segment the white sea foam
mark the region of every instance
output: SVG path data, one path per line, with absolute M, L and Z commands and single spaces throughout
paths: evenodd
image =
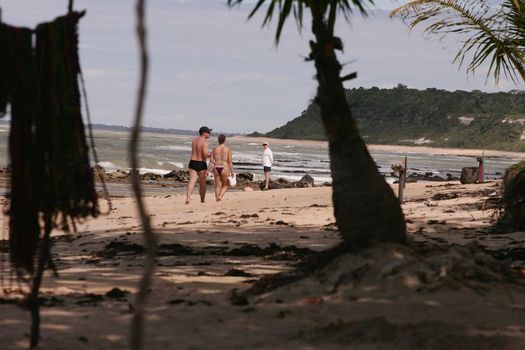
M 275 179 L 277 178 L 281 178 L 294 182 L 298 181 L 304 176 L 298 175 L 286 175 L 278 174 L 280 175 L 273 176 L 271 177 Z M 324 183 L 327 182 L 331 183 L 332 182 L 332 178 L 331 177 L 323 176 L 312 176 L 313 179 L 315 184 L 319 185 Z
M 299 167 L 281 166 L 272 166 L 272 170 L 286 172 L 295 172 L 299 173 L 310 174 L 313 172 L 319 173 L 328 174 L 330 173 L 330 169 L 324 168 L 304 167 L 304 166 Z
M 179 162 L 163 161 L 157 161 L 156 164 L 162 167 L 166 166 L 170 166 L 170 165 L 174 166 L 178 168 L 184 168 L 184 167 L 183 163 Z
M 102 167 L 107 172 L 112 172 L 116 171 L 120 169 L 120 167 L 119 167 L 113 163 L 108 161 L 103 161 L 98 163 L 98 165 Z
M 170 172 L 169 170 L 161 169 L 143 168 L 138 168 L 139 174 L 151 173 L 159 175 L 164 175 Z
M 177 167 L 183 169 L 181 168 L 185 168 L 184 167 L 183 163 L 179 162 L 173 162 L 169 161 L 171 162 L 167 162 Z
M 191 147 L 182 145 L 164 145 L 162 146 L 158 146 L 154 147 L 155 149 L 173 151 L 190 151 L 192 150 Z

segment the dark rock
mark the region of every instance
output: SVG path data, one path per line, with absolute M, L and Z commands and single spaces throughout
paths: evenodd
M 126 295 L 130 293 L 129 291 L 120 289 L 115 287 L 115 288 L 112 289 L 105 294 L 106 297 L 114 299 L 122 299 L 126 297 Z
M 282 178 L 278 178 L 277 180 L 270 180 L 269 185 L 269 189 L 273 190 L 276 189 L 291 188 L 295 187 L 293 183 L 287 180 Z M 265 185 L 265 181 L 260 181 L 259 184 L 260 189 L 264 189 Z
M 241 182 L 249 182 L 253 181 L 254 174 L 247 172 L 237 173 L 237 179 L 238 183 Z
M 128 175 L 130 179 L 134 177 L 132 176 L 136 176 L 140 178 L 140 174 L 138 170 L 130 170 L 128 174 Z
M 106 173 L 107 178 L 110 179 L 127 179 L 128 177 L 128 173 L 119 169 L 115 171 L 110 173 Z
M 407 176 L 407 183 L 416 181 L 433 181 L 438 182 L 442 181 L 446 181 L 448 180 L 436 175 L 432 175 L 432 172 L 428 172 L 423 175 L 422 174 L 412 173 Z
M 103 296 L 98 294 L 90 293 L 88 293 L 81 296 L 80 296 L 79 300 L 78 300 L 74 303 L 78 305 L 89 306 L 95 306 L 100 302 L 104 300 Z
M 297 182 L 295 182 L 293 186 L 302 188 L 307 187 L 314 187 L 315 185 L 315 183 L 314 178 L 307 174 L 306 174 Z
M 188 171 L 176 170 L 174 170 L 164 175 L 163 177 L 167 179 L 167 178 L 172 179 L 175 181 L 184 182 L 188 182 L 189 180 L 189 175 Z
M 52 297 L 39 297 L 40 305 L 46 307 L 53 307 L 61 305 L 63 305 L 65 301 L 62 299 L 60 299 L 55 296 L 50 296 Z
M 20 301 L 20 299 L 13 299 L 9 298 L 9 299 L 0 297 L 0 305 L 4 305 L 8 304 L 15 305 L 19 303 Z
M 105 179 L 107 176 L 107 174 L 104 168 L 98 164 L 93 167 L 92 168 L 95 179 Z
M 478 180 L 478 167 L 463 167 L 462 170 L 460 178 L 460 182 L 463 184 L 472 184 L 477 182 Z
M 451 175 L 453 174 L 447 173 L 446 176 L 447 176 L 446 180 L 449 181 L 458 181 L 459 179 L 458 177 Z
M 7 240 L 0 240 L 0 253 L 8 253 L 9 251 L 9 241 Z
M 117 256 L 115 255 L 120 255 L 125 254 L 123 255 L 134 254 L 140 254 L 146 251 L 144 247 L 135 243 L 123 242 L 117 241 L 115 240 L 106 245 L 103 251 L 99 255 L 107 258 Z
M 245 296 L 241 295 L 237 292 L 237 288 L 235 288 L 228 293 L 228 297 L 229 299 L 231 304 L 235 306 L 244 306 L 249 305 L 249 301 L 248 300 Z
M 163 178 L 162 175 L 160 175 L 152 173 L 146 173 L 141 176 L 141 180 L 150 181 L 158 181 L 162 179 Z
M 435 201 L 441 200 L 445 200 L 457 198 L 460 196 L 456 193 L 438 193 L 433 196 L 432 195 L 432 200 L 437 200 Z
M 243 214 L 239 217 L 242 219 L 251 218 L 258 218 L 259 216 L 260 215 L 253 213 L 255 214 Z
M 10 174 L 11 173 L 11 169 L 10 165 L 5 166 L 7 167 L 0 168 L 0 173 Z
M 86 343 L 88 342 L 88 338 L 84 336 L 79 336 L 78 339 L 80 341 Z
M 245 277 L 253 277 L 253 274 L 240 270 L 236 269 L 229 269 L 225 274 L 225 276 Z
M 176 243 L 172 243 L 174 244 L 160 244 L 159 249 L 158 256 L 175 256 L 179 255 L 184 256 L 188 256 L 199 255 L 199 253 L 194 251 L 192 248 Z

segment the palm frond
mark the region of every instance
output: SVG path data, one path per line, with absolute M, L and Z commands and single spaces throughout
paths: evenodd
M 525 70 L 522 50 L 519 43 L 525 39 L 525 0 L 505 0 L 500 11 L 495 11 L 486 0 L 414 0 L 390 12 L 390 17 L 400 17 L 411 29 L 420 24 L 427 25 L 425 33 L 442 38 L 451 34 L 460 36 L 462 45 L 455 57 L 453 62 L 462 66 L 467 56 L 471 60 L 467 67 L 467 72 L 473 72 L 485 62 L 489 62 L 487 78 L 492 74 L 497 84 L 502 73 L 507 78 L 516 82 L 519 76 L 525 81 Z
M 366 16 L 366 10 L 365 3 L 374 4 L 374 0 L 258 0 L 247 18 L 251 19 L 258 11 L 259 13 L 264 4 L 267 7 L 262 24 L 264 26 L 268 25 L 274 17 L 278 17 L 275 38 L 275 43 L 278 44 L 282 33 L 283 28 L 288 18 L 293 14 L 298 30 L 301 31 L 303 26 L 303 16 L 305 8 L 311 8 L 313 2 L 320 2 L 315 5 L 321 5 L 325 17 L 327 9 L 332 8 L 343 15 L 348 21 L 352 12 L 356 9 L 362 14 Z M 227 6 L 232 7 L 247 2 L 243 0 L 227 0 Z M 332 22 L 335 23 L 336 13 L 334 13 Z

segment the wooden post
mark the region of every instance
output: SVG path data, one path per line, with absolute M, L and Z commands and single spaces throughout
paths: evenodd
M 403 176 L 404 174 L 403 188 L 407 187 L 406 186 L 407 180 L 406 182 L 407 174 L 407 156 L 403 157 Z
M 484 151 L 483 151 L 481 156 L 479 157 L 477 157 L 478 165 L 478 183 L 484 183 Z
M 404 161 L 403 165 L 399 165 L 399 174 L 398 193 L 398 198 L 400 203 L 403 203 L 404 199 L 403 197 L 404 195 L 404 191 L 406 180 L 406 156 L 405 159 L 402 161 Z

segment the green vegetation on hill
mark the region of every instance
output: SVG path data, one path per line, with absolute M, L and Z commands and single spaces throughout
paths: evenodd
M 520 139 L 525 129 L 525 92 L 519 91 L 492 93 L 458 91 L 453 92 L 431 88 L 424 90 L 410 89 L 401 84 L 392 89 L 368 88 L 355 88 L 346 91 L 348 100 L 351 104 L 353 114 L 356 118 L 362 135 L 367 143 L 386 144 L 402 144 L 406 145 L 423 144 L 428 146 L 441 147 L 476 148 L 516 151 L 525 151 L 525 140 Z M 301 115 L 284 125 L 269 132 L 265 136 L 277 138 L 324 140 L 325 136 L 321 121 L 319 107 L 312 103 Z

